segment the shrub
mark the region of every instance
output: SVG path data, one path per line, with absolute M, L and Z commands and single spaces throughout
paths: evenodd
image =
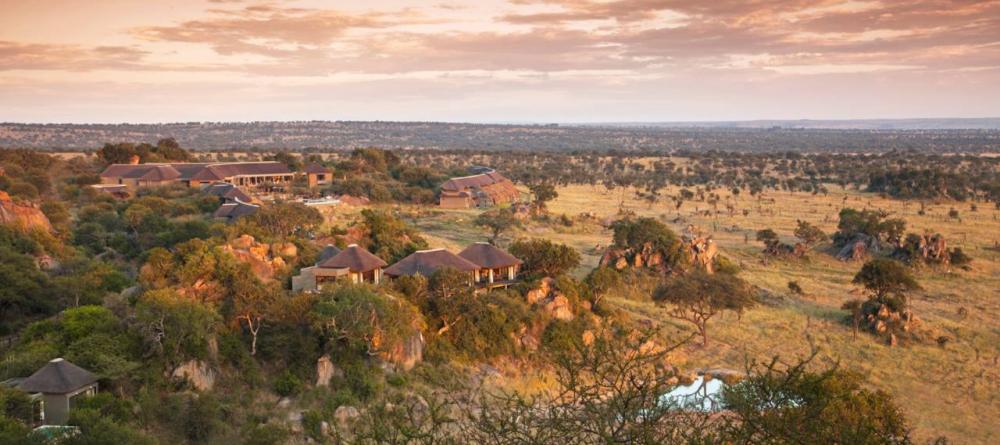
M 297 395 L 301 391 L 303 384 L 301 380 L 289 370 L 287 370 L 274 379 L 273 385 L 273 389 L 279 396 L 286 397 Z
M 523 261 L 522 272 L 527 275 L 536 277 L 547 276 L 558 276 L 569 272 L 580 264 L 581 256 L 575 249 L 566 245 L 554 243 L 548 240 L 537 239 L 518 240 L 511 244 L 509 251 L 513 255 Z
M 797 295 L 802 295 L 805 293 L 804 292 L 801 286 L 795 281 L 790 281 L 786 284 L 790 292 Z

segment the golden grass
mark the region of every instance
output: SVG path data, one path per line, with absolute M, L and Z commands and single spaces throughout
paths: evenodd
M 775 355 L 790 357 L 807 354 L 814 345 L 823 359 L 867 374 L 872 386 L 892 393 L 907 412 L 917 437 L 925 439 L 944 434 L 956 443 L 996 443 L 1000 438 L 1000 320 L 1000 252 L 991 249 L 1000 238 L 1000 220 L 992 206 L 981 204 L 978 212 L 971 212 L 969 203 L 940 203 L 927 206 L 925 215 L 918 215 L 919 205 L 834 187 L 828 196 L 781 192 L 767 192 L 761 200 L 745 195 L 734 197 L 724 190 L 719 215 L 701 216 L 695 212 L 712 208 L 704 202 L 685 202 L 678 212 L 670 201 L 650 206 L 626 193 L 625 208 L 642 215 L 665 218 L 678 232 L 692 223 L 712 235 L 725 255 L 742 264 L 744 278 L 756 285 L 786 297 L 780 304 L 753 309 L 740 320 L 730 315 L 710 322 L 711 343 L 707 349 L 693 344 L 678 353 L 674 360 L 683 367 L 741 367 L 748 359 L 765 359 Z M 951 246 L 959 246 L 974 259 L 972 272 L 927 267 L 916 272 L 924 290 L 913 295 L 911 303 L 928 328 L 952 339 L 944 348 L 932 343 L 889 348 L 862 334 L 855 340 L 849 327 L 842 322 L 841 304 L 852 297 L 850 281 L 861 264 L 840 262 L 826 252 L 814 252 L 807 261 L 763 261 L 760 244 L 753 241 L 755 230 L 772 228 L 789 242 L 798 219 L 810 221 L 830 233 L 834 232 L 840 207 L 885 209 L 906 220 L 910 232 L 930 230 L 944 234 Z M 603 218 L 616 214 L 621 191 L 606 192 L 601 188 L 574 186 L 560 189 L 560 196 L 549 208 L 554 212 L 572 215 L 593 211 Z M 614 302 L 638 315 L 652 319 L 668 331 L 690 332 L 690 327 L 668 318 L 654 304 L 619 300 Z M 788 296 L 787 282 L 794 279 L 805 289 L 806 297 Z M 609 243 L 609 233 L 601 233 L 575 244 Z M 949 208 L 960 210 L 961 222 L 947 218 Z M 737 208 L 731 218 L 725 208 L 727 201 Z M 672 196 L 678 190 L 670 189 L 663 194 Z M 968 315 L 959 316 L 959 308 L 964 308 Z M 751 209 L 748 216 L 742 216 L 742 209 Z
M 761 200 L 744 194 L 734 197 L 724 190 L 719 215 L 703 216 L 696 212 L 712 208 L 704 202 L 685 202 L 678 211 L 669 200 L 651 206 L 636 199 L 631 191 L 625 193 L 625 208 L 641 215 L 659 217 L 679 232 L 692 223 L 713 236 L 724 254 L 741 265 L 743 278 L 782 297 L 781 301 L 749 311 L 740 320 L 729 314 L 709 322 L 710 344 L 706 349 L 694 343 L 677 351 L 671 359 L 687 371 L 710 366 L 742 369 L 747 359 L 768 359 L 776 355 L 792 359 L 818 347 L 821 361 L 834 362 L 867 375 L 872 387 L 892 393 L 907 413 L 918 440 L 946 434 L 953 443 L 997 443 L 1000 439 L 1000 306 L 1000 252 L 991 249 L 1000 237 L 1000 216 L 992 207 L 981 203 L 979 211 L 971 213 L 969 203 L 940 203 L 927 205 L 927 215 L 918 215 L 919 206 L 833 186 L 828 196 L 803 193 L 767 192 Z M 840 262 L 825 251 L 812 253 L 808 261 L 764 261 L 760 244 L 753 241 L 755 230 L 771 227 L 789 242 L 798 218 L 814 223 L 830 234 L 835 230 L 839 208 L 882 208 L 907 221 L 909 231 L 932 230 L 944 234 L 951 246 L 959 246 L 974 259 L 972 271 L 924 268 L 917 273 L 924 290 L 911 296 L 912 306 L 927 328 L 952 339 L 944 348 L 933 342 L 891 348 L 862 333 L 854 340 L 850 327 L 842 322 L 845 313 L 839 309 L 855 287 L 849 283 L 861 264 Z M 433 245 L 458 251 L 470 242 L 487 240 L 487 232 L 473 225 L 477 210 L 442 210 L 403 206 L 404 212 L 421 215 L 410 219 Z M 576 247 L 585 260 L 574 275 L 581 277 L 598 264 L 601 246 L 609 244 L 612 232 L 591 221 L 570 227 L 533 223 L 504 238 L 504 243 L 517 236 L 546 238 Z M 559 197 L 548 206 L 553 214 L 595 213 L 597 221 L 617 217 L 621 189 L 608 192 L 602 187 L 572 186 L 559 189 Z M 651 303 L 611 298 L 613 303 L 660 326 L 668 338 L 679 338 L 691 332 L 690 326 L 667 317 L 662 309 Z M 546 377 L 503 373 L 509 386 L 535 388 L 545 384 Z M 797 281 L 806 291 L 803 297 L 790 296 L 786 288 L 789 280 Z M 951 206 L 961 211 L 962 222 L 946 218 Z M 724 208 L 728 201 L 737 208 L 732 218 Z M 675 195 L 678 188 L 669 188 L 663 196 Z M 748 216 L 742 216 L 742 209 L 751 209 Z

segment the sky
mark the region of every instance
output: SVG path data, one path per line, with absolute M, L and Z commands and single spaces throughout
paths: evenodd
M 376 0 L 333 1 L 147 0 L 0 0 L 0 121 L 103 123 L 134 122 L 353 120 L 489 122 L 600 122 L 709 121 L 767 119 L 842 119 L 1000 116 L 1000 1 L 955 0 L 747 0 L 532 0 L 422 1 Z

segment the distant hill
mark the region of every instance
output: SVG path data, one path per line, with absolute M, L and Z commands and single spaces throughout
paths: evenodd
M 797 129 L 843 129 L 866 130 L 955 130 L 962 129 L 985 130 L 1000 130 L 1000 118 L 922 118 L 918 119 L 876 119 L 854 120 L 773 120 L 727 121 L 683 122 L 614 123 L 598 124 L 602 126 L 623 127 L 689 128 L 774 128 Z
M 55 150 L 93 150 L 108 142 L 154 142 L 165 137 L 173 137 L 184 147 L 199 150 L 343 150 L 371 146 L 393 149 L 490 150 L 582 150 L 667 151 L 690 150 L 833 152 L 881 152 L 893 150 L 913 150 L 935 152 L 1000 152 L 1000 119 L 939 119 L 933 120 L 865 121 L 771 121 L 700 123 L 625 123 L 594 125 L 516 125 L 412 122 L 352 122 L 336 121 L 216 123 L 208 122 L 157 124 L 36 124 L 0 123 L 0 146 Z M 978 122 L 979 127 L 957 129 Z M 925 129 L 935 125 L 948 128 Z

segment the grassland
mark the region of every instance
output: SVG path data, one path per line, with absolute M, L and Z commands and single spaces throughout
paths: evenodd
M 954 443 L 997 443 L 1000 439 L 1000 329 L 1000 253 L 994 247 L 1000 239 L 1000 216 L 990 205 L 971 212 L 969 203 L 928 203 L 924 215 L 917 214 L 921 206 L 832 186 L 828 196 L 770 191 L 760 198 L 723 192 L 718 213 L 703 214 L 712 207 L 703 202 L 686 202 L 678 209 L 669 201 L 651 205 L 633 198 L 634 193 L 609 192 L 600 187 L 572 186 L 559 189 L 559 197 L 549 205 L 551 213 L 573 216 L 589 212 L 596 217 L 567 228 L 556 224 L 531 223 L 511 236 L 542 237 L 569 244 L 584 254 L 584 263 L 575 274 L 582 276 L 597 264 L 601 250 L 595 247 L 609 244 L 611 233 L 598 223 L 618 215 L 620 198 L 625 197 L 623 208 L 642 215 L 660 218 L 679 232 L 692 225 L 713 236 L 723 254 L 741 265 L 743 278 L 779 297 L 747 313 L 740 319 L 728 315 L 710 322 L 711 343 L 706 349 L 695 343 L 677 351 L 672 358 L 675 364 L 687 370 L 709 367 L 742 369 L 748 359 L 767 359 L 776 355 L 791 359 L 817 348 L 820 361 L 833 362 L 865 374 L 873 387 L 893 393 L 907 412 L 918 440 L 945 435 Z M 841 207 L 885 209 L 908 222 L 908 231 L 919 232 L 930 230 L 944 234 L 952 246 L 959 246 L 975 259 L 971 271 L 925 268 L 916 271 L 923 290 L 912 296 L 911 304 L 927 329 L 951 339 L 943 347 L 934 341 L 891 348 L 862 333 L 855 339 L 839 307 L 857 291 L 850 281 L 861 264 L 838 261 L 822 248 L 805 261 L 766 261 L 752 235 L 757 230 L 770 227 L 790 241 L 797 219 L 808 220 L 832 234 Z M 485 240 L 485 233 L 471 224 L 477 212 L 405 209 L 433 245 L 457 250 L 469 242 Z M 659 326 L 667 337 L 677 338 L 691 328 L 666 316 L 663 310 L 647 300 L 612 298 L 614 304 Z M 789 280 L 797 281 L 805 291 L 804 296 L 792 296 L 786 289 Z M 959 209 L 961 221 L 946 217 L 950 208 Z M 724 209 L 728 202 L 736 209 L 732 216 Z M 666 190 L 664 196 L 676 195 L 676 190 Z

